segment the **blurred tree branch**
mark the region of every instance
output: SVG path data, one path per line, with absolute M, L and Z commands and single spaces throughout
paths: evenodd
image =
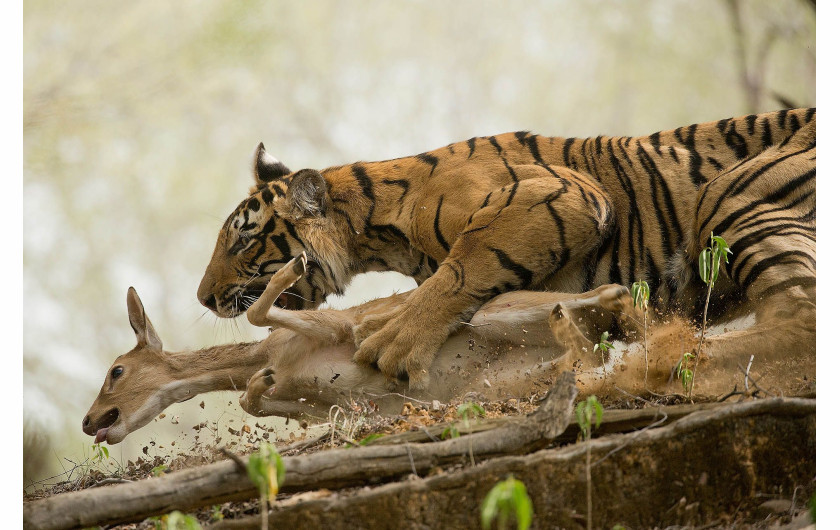
M 801 106 L 790 98 L 776 91 L 768 89 L 766 80 L 771 52 L 774 46 L 780 39 L 787 38 L 796 33 L 796 29 L 791 27 L 783 26 L 774 20 L 768 19 L 768 26 L 764 31 L 759 40 L 752 61 L 750 60 L 749 39 L 744 21 L 744 13 L 745 5 L 743 0 L 726 0 L 726 4 L 729 14 L 735 41 L 737 67 L 740 72 L 741 85 L 745 95 L 747 112 L 754 114 L 762 109 L 761 102 L 764 95 L 769 91 L 772 98 L 782 106 L 791 108 Z M 805 0 L 815 9 L 816 0 Z

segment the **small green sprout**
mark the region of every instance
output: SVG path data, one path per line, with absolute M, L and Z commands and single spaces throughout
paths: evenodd
M 441 434 L 441 439 L 444 440 L 448 438 L 452 439 L 460 437 L 460 433 L 458 429 L 455 425 L 450 425 L 445 428 Z
M 461 418 L 466 429 L 470 429 L 470 419 L 486 416 L 486 410 L 479 404 L 472 402 L 468 402 L 460 405 L 457 409 L 457 413 Z
M 261 496 L 272 498 L 277 495 L 279 488 L 285 477 L 285 468 L 281 457 L 276 451 L 273 445 L 267 442 L 261 442 L 259 451 L 250 455 L 247 467 L 249 477 L 260 492 Z
M 151 518 L 154 523 L 155 530 L 201 530 L 201 525 L 195 517 L 176 510 L 168 514 Z
M 504 480 L 499 482 L 489 492 L 482 503 L 481 510 L 481 527 L 486 530 L 491 528 L 492 522 L 498 518 L 498 528 L 506 528 L 511 515 L 515 515 L 518 530 L 525 530 L 530 527 L 533 516 L 533 506 L 524 484 L 511 476 Z
M 164 475 L 169 469 L 167 465 L 163 464 L 152 468 L 151 473 L 154 477 L 158 477 Z
M 688 396 L 690 400 L 692 396 L 694 384 L 696 380 L 697 367 L 705 336 L 707 320 L 708 308 L 712 290 L 719 276 L 720 266 L 721 262 L 725 263 L 729 263 L 728 255 L 732 253 L 723 237 L 715 236 L 713 232 L 710 232 L 710 246 L 702 250 L 698 259 L 698 264 L 700 276 L 702 280 L 707 286 L 706 299 L 703 314 L 703 319 L 699 344 L 697 354 L 694 359 L 694 366 L 691 372 L 691 382 L 688 391 Z
M 268 501 L 275 498 L 285 478 L 285 468 L 281 457 L 273 445 L 267 442 L 261 442 L 259 451 L 250 455 L 247 467 L 249 477 L 260 493 L 262 524 L 263 529 L 268 528 Z
M 591 439 L 591 427 L 594 419 L 595 428 L 599 428 L 603 414 L 603 408 L 596 396 L 591 395 L 584 401 L 579 402 L 575 408 L 575 412 L 578 425 L 585 440 Z
M 607 340 L 609 337 L 609 332 L 605 331 L 601 335 L 599 343 L 594 345 L 593 352 L 600 350 L 602 360 L 602 364 L 604 373 L 604 377 L 606 380 L 606 372 L 605 353 L 608 353 L 610 349 L 614 349 L 613 344 Z
M 595 429 L 600 426 L 603 414 L 603 408 L 596 396 L 591 395 L 584 401 L 579 402 L 575 409 L 576 419 L 584 440 L 588 442 L 591 438 L 592 425 L 594 418 Z M 587 529 L 592 530 L 592 491 L 591 468 L 591 449 L 590 444 L 586 444 L 586 468 L 587 490 Z
M 95 443 L 91 447 L 93 451 L 93 455 L 92 460 L 98 464 L 109 459 L 109 450 L 104 446 L 99 443 Z
M 683 386 L 685 392 L 688 392 L 693 379 L 693 372 L 688 366 L 690 359 L 694 358 L 695 356 L 688 352 L 683 354 L 682 358 L 678 364 L 677 369 L 678 376 Z
M 719 236 L 714 236 L 713 232 L 710 234 L 711 246 L 704 249 L 700 254 L 698 262 L 701 279 L 708 285 L 711 290 L 719 276 L 719 270 L 721 262 L 728 263 L 728 254 L 732 254 L 725 240 Z
M 357 443 L 361 446 L 365 446 L 369 444 L 375 440 L 384 436 L 384 434 L 378 433 L 372 433 L 361 440 Z
M 482 417 L 486 415 L 485 409 L 479 404 L 472 402 L 468 402 L 460 405 L 457 409 L 457 413 L 461 418 L 465 429 L 471 432 L 471 426 L 470 422 L 472 418 Z M 475 461 L 472 448 L 472 437 L 468 438 L 469 446 L 469 454 L 472 465 L 475 466 Z M 449 434 L 451 438 L 456 438 L 461 435 L 453 425 Z M 447 434 L 445 430 L 443 434 Z
M 638 307 L 646 311 L 648 306 L 650 290 L 648 283 L 642 279 L 632 284 L 631 293 L 634 305 L 634 307 Z
M 632 284 L 631 292 L 634 306 L 642 309 L 644 317 L 644 336 L 645 368 L 645 375 L 644 380 L 645 388 L 647 388 L 648 372 L 648 364 L 647 327 L 647 319 L 650 290 L 648 283 L 642 279 Z

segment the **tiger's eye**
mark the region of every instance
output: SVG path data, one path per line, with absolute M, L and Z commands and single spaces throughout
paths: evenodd
M 250 240 L 250 236 L 246 234 L 241 234 L 238 238 L 234 245 L 230 247 L 229 252 L 232 255 L 236 254 L 244 249 L 247 244 Z

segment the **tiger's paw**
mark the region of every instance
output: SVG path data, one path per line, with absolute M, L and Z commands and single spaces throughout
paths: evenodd
M 361 364 L 376 364 L 386 377 L 392 379 L 409 376 L 409 390 L 422 390 L 428 388 L 430 367 L 441 345 L 448 336 L 447 326 L 428 326 L 421 322 L 406 322 L 407 318 L 404 313 L 388 322 L 385 326 L 362 341 L 354 357 L 355 361 Z
M 397 317 L 401 312 L 401 307 L 387 313 L 379 315 L 374 315 L 365 319 L 359 324 L 353 327 L 353 332 L 355 345 L 358 349 L 364 341 L 374 334 L 383 329 L 386 325 Z M 358 357 L 358 351 L 354 360 L 359 363 L 366 364 L 374 363 L 378 358 L 374 357 L 368 358 L 364 358 Z

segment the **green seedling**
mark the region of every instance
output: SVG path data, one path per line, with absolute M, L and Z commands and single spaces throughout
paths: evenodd
M 592 427 L 594 422 L 594 429 L 600 426 L 603 414 L 603 408 L 596 396 L 589 396 L 586 400 L 578 403 L 575 410 L 576 419 L 584 441 L 588 442 L 591 438 Z M 587 530 L 592 530 L 592 491 L 591 468 L 591 451 L 590 444 L 586 443 L 586 469 L 587 491 Z
M 494 520 L 498 519 L 498 528 L 506 528 L 511 515 L 515 515 L 518 530 L 525 530 L 530 527 L 533 516 L 533 506 L 524 484 L 511 476 L 504 480 L 499 482 L 490 490 L 482 503 L 481 510 L 481 520 L 482 528 L 486 530 L 490 528 Z
M 473 402 L 468 402 L 460 405 L 457 409 L 457 413 L 461 418 L 464 428 L 471 433 L 471 419 L 486 416 L 486 411 L 482 406 Z M 469 454 L 472 465 L 475 466 L 475 462 L 472 447 L 472 440 L 471 436 L 468 440 Z M 454 438 L 460 435 L 456 428 L 454 437 L 450 431 L 450 436 Z
M 201 525 L 195 517 L 176 510 L 168 514 L 151 518 L 154 523 L 155 530 L 201 530 Z
M 356 442 L 349 442 L 344 445 L 344 449 L 349 449 L 355 447 L 364 446 L 368 445 L 377 439 L 383 437 L 385 434 L 377 433 L 373 433 Z
M 109 451 L 107 447 L 103 446 L 99 443 L 92 445 L 93 454 L 92 459 L 96 464 L 100 464 L 110 458 Z
M 455 425 L 450 425 L 445 428 L 441 434 L 441 439 L 444 440 L 448 439 L 452 439 L 460 437 L 460 433 L 458 429 Z
M 249 477 L 260 493 L 262 525 L 263 530 L 268 530 L 268 501 L 275 498 L 285 478 L 285 468 L 281 457 L 276 451 L 273 445 L 267 442 L 261 442 L 259 451 L 250 455 L 247 467 Z
M 693 372 L 688 366 L 690 359 L 694 358 L 695 356 L 688 352 L 686 352 L 678 364 L 677 369 L 678 376 L 683 386 L 685 392 L 687 393 L 693 380 Z
M 153 468 L 152 467 L 151 473 L 154 477 L 158 477 L 163 475 L 169 470 L 168 466 L 164 464 L 165 465 L 160 465 Z
M 643 310 L 644 324 L 644 334 L 643 339 L 644 343 L 645 363 L 645 371 L 644 382 L 645 388 L 647 388 L 648 372 L 648 357 L 647 334 L 647 320 L 650 289 L 648 283 L 642 279 L 633 283 L 631 291 L 634 307 L 638 307 Z
M 369 444 L 375 440 L 384 436 L 384 434 L 378 433 L 372 433 L 361 440 L 357 443 L 361 446 L 365 446 Z
M 704 342 L 707 320 L 707 313 L 712 290 L 719 276 L 721 262 L 728 263 L 729 255 L 731 252 L 725 240 L 719 236 L 715 236 L 713 232 L 710 233 L 710 246 L 702 250 L 699 257 L 698 262 L 700 277 L 707 286 L 707 290 L 700 339 L 696 356 L 695 356 L 691 382 L 688 393 L 689 400 L 691 400 L 694 384 L 696 380 L 697 367 Z
M 607 340 L 609 337 L 609 332 L 605 331 L 601 335 L 599 343 L 594 345 L 593 352 L 600 350 L 602 360 L 602 364 L 604 373 L 604 377 L 606 380 L 606 374 L 605 353 L 608 353 L 610 349 L 614 349 L 613 344 Z
M 472 402 L 468 402 L 461 405 L 457 408 L 457 413 L 461 418 L 465 428 L 470 429 L 470 419 L 486 416 L 486 410 L 479 404 Z
M 211 518 L 212 521 L 219 521 L 224 519 L 224 515 L 221 509 L 220 505 L 213 505 L 212 507 Z

